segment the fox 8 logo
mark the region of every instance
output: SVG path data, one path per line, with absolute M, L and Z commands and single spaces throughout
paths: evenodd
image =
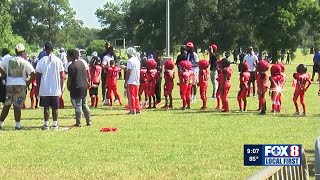
M 295 145 L 277 145 L 275 146 L 265 146 L 265 155 L 266 157 L 270 155 L 274 157 L 299 157 L 301 152 L 300 147 L 301 146 Z

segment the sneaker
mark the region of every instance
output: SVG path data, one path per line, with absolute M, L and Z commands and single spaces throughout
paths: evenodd
M 73 126 L 77 127 L 81 127 L 81 124 L 77 123 Z
M 52 126 L 52 130 L 58 130 L 60 128 L 57 126 Z
M 87 122 L 86 125 L 87 127 L 91 127 L 92 125 L 91 121 L 89 122 Z
M 43 125 L 41 128 L 41 130 L 50 130 L 49 126 L 47 126 Z
M 258 114 L 261 115 L 266 115 L 266 112 L 264 111 L 262 111 Z
M 185 109 L 189 109 L 190 111 L 191 107 L 189 106 Z
M 207 108 L 205 107 L 201 107 L 200 111 L 201 110 L 207 110 Z
M 23 128 L 19 127 L 15 127 L 15 130 L 21 130 Z
M 185 110 L 186 108 L 185 107 L 181 107 L 180 110 Z
M 173 106 L 171 105 L 169 105 L 169 109 L 173 109 Z
M 295 111 L 294 116 L 300 116 L 300 112 L 296 112 Z
M 308 115 L 306 113 L 302 113 L 301 116 L 306 117 Z
M 136 114 L 141 114 L 141 111 L 136 111 Z
M 130 115 L 136 115 L 136 112 L 132 111 L 131 110 L 130 112 L 126 114 Z

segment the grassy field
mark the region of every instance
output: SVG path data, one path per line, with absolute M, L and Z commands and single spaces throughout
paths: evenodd
M 293 143 L 302 144 L 307 153 L 310 166 L 310 174 L 314 179 L 314 141 L 319 134 L 319 99 L 317 95 L 318 86 L 315 82 L 307 93 L 307 111 L 308 117 L 301 118 L 293 117 L 294 107 L 291 99 L 294 90 L 291 86 L 291 78 L 297 63 L 305 61 L 301 54 L 292 64 L 287 66 L 287 82 L 285 87 L 283 109 L 282 114 L 276 115 L 258 116 L 256 111 L 258 101 L 254 98 L 249 98 L 249 113 L 237 113 L 238 106 L 235 98 L 238 90 L 238 74 L 234 65 L 234 71 L 230 99 L 232 112 L 226 114 L 213 111 L 216 101 L 208 100 L 210 110 L 205 112 L 197 110 L 201 107 L 201 99 L 192 105 L 192 110 L 184 111 L 178 110 L 180 103 L 177 86 L 174 90 L 174 111 L 165 111 L 161 109 L 149 110 L 144 110 L 141 115 L 133 116 L 128 116 L 123 107 L 102 107 L 92 110 L 93 127 L 74 128 L 68 131 L 41 131 L 39 127 L 41 126 L 43 117 L 41 109 L 33 110 L 26 110 L 22 112 L 24 131 L 14 131 L 14 124 L 12 111 L 4 124 L 5 130 L 0 132 L 1 143 L 0 154 L 0 179 L 219 179 L 244 179 L 258 171 L 262 167 L 243 167 L 243 144 L 262 144 Z M 74 111 L 71 107 L 67 91 L 64 97 L 68 107 L 59 113 L 60 127 L 73 125 L 74 121 Z M 118 127 L 118 133 L 103 133 L 98 131 L 103 127 Z M 268 112 L 270 109 L 270 98 L 268 97 Z M 122 87 L 123 81 L 119 81 L 119 88 Z M 306 58 L 311 62 L 312 57 L 310 55 Z M 207 95 L 211 95 L 211 85 Z M 121 88 L 119 93 L 123 94 L 123 89 Z M 312 68 L 308 67 L 311 74 Z

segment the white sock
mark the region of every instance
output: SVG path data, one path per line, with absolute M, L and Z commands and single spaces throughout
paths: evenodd
M 0 121 L 0 126 L 3 126 L 3 121 Z
M 44 126 L 49 126 L 49 121 L 44 121 Z
M 20 128 L 21 125 L 20 122 L 16 122 L 16 127 Z
M 55 127 L 58 126 L 58 121 L 53 121 L 52 127 L 53 126 Z

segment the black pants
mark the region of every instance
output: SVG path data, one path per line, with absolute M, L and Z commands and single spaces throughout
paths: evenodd
M 156 84 L 156 90 L 155 88 L 156 94 L 156 103 L 160 103 L 161 101 L 161 84 L 162 80 L 160 79 L 159 79 Z
M 4 103 L 6 98 L 6 84 L 5 86 L 2 82 L 2 80 L 7 78 L 3 77 L 5 78 L 0 77 L 0 102 Z

